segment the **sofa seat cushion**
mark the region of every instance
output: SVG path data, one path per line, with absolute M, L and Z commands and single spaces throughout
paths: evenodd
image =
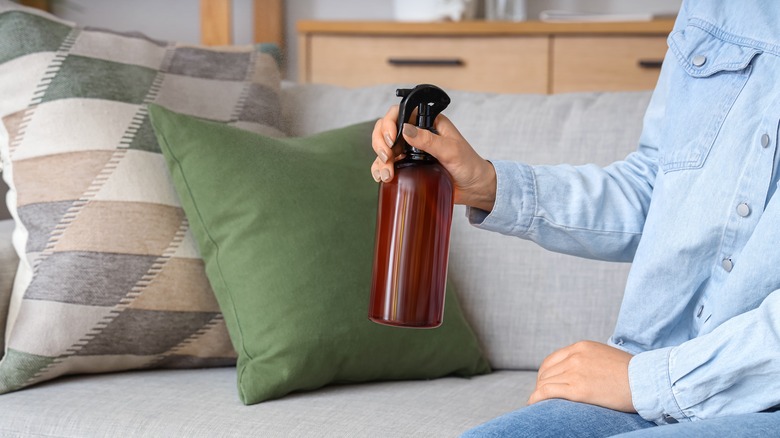
M 413 436 L 436 437 L 453 437 L 470 428 L 504 413 L 522 407 L 534 386 L 536 373 L 528 371 L 501 371 L 468 379 L 456 377 L 431 380 L 332 386 L 314 392 L 296 393 L 280 399 L 249 406 L 242 405 L 235 392 L 236 373 L 234 367 L 191 370 L 156 370 L 64 378 L 0 397 L 0 436 L 97 437 L 227 437 L 231 436 L 406 437 Z

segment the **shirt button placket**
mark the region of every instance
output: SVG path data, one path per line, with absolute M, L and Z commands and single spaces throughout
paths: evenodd
M 736 206 L 736 211 L 739 216 L 746 219 L 751 213 L 751 206 L 746 202 L 741 202 Z M 734 266 L 733 260 L 729 257 L 725 257 L 721 262 L 721 266 L 727 273 L 731 272 Z M 765 133 L 760 136 L 760 146 L 765 149 L 768 148 L 771 143 L 771 137 Z M 703 308 L 698 308 L 697 317 L 701 315 Z M 696 58 L 694 58 L 694 65 L 696 61 Z

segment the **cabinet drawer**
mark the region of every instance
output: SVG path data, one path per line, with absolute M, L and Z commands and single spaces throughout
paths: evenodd
M 555 36 L 552 40 L 552 93 L 588 91 L 648 90 L 654 88 L 660 71 L 660 62 L 664 57 L 667 48 L 666 37 L 658 36 Z
M 312 35 L 303 49 L 307 55 L 307 71 L 303 72 L 307 82 L 324 83 L 354 87 L 383 83 L 415 84 L 422 83 L 432 83 L 447 89 L 498 92 L 519 92 L 546 93 L 548 76 L 548 38 L 542 36 L 520 37 L 445 37 L 321 35 Z

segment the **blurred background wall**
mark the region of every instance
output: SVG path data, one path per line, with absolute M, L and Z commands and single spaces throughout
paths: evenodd
M 119 30 L 137 30 L 156 38 L 193 43 L 198 43 L 200 39 L 199 25 L 199 1 L 195 0 L 56 0 L 54 4 L 55 14 L 80 24 L 103 27 Z M 297 79 L 297 36 L 294 24 L 299 20 L 319 19 L 324 20 L 393 20 L 393 2 L 388 0 L 287 0 L 286 5 L 286 21 L 285 25 L 286 45 L 286 77 L 292 80 Z M 529 19 L 537 19 L 541 11 L 551 9 L 606 13 L 629 14 L 633 13 L 674 14 L 679 8 L 681 0 L 527 0 L 527 15 Z M 250 43 L 252 35 L 251 22 L 251 0 L 233 0 L 234 40 L 236 44 Z

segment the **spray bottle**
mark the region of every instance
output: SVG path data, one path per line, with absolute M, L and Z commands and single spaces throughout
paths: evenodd
M 433 156 L 406 143 L 402 134 L 404 123 L 408 123 L 416 108 L 416 127 L 437 133 L 433 126 L 436 116 L 449 105 L 450 99 L 444 91 L 434 85 L 422 84 L 412 89 L 398 89 L 395 95 L 402 97 L 397 124 L 397 135 L 393 148 L 395 152 L 402 150 L 406 157 L 395 163 L 395 175 L 391 181 L 380 183 L 369 319 L 380 324 L 404 327 L 434 328 L 442 324 L 450 235 L 453 208 L 453 186 L 450 175 Z

